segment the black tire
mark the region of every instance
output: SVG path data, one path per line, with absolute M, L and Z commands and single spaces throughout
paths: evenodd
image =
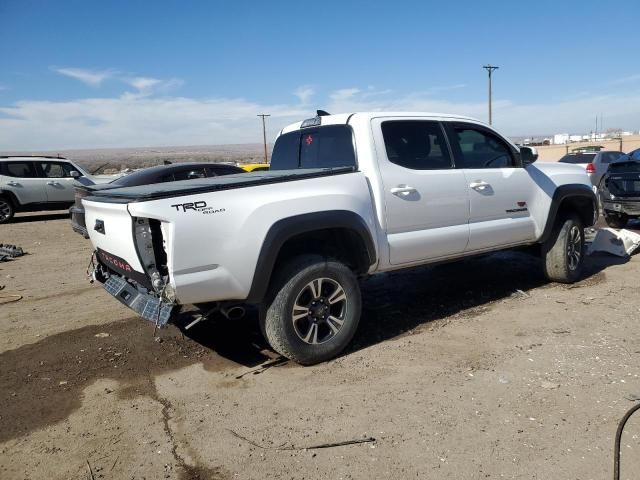
M 261 320 L 266 339 L 273 349 L 282 355 L 302 365 L 312 365 L 335 357 L 348 345 L 356 331 L 361 313 L 361 295 L 357 278 L 349 268 L 337 260 L 316 255 L 304 255 L 293 259 L 279 268 L 274 277 L 268 297 L 262 309 Z
M 0 224 L 9 223 L 13 217 L 15 213 L 15 209 L 10 199 L 4 196 L 0 196 Z
M 550 239 L 542 245 L 542 256 L 544 272 L 547 278 L 552 281 L 562 283 L 574 283 L 580 279 L 582 273 L 584 257 L 584 226 L 579 216 L 573 214 L 560 218 L 557 224 Z
M 605 212 L 604 218 L 608 226 L 612 228 L 618 229 L 622 229 L 626 227 L 629 220 L 628 216 L 624 214 L 616 214 Z

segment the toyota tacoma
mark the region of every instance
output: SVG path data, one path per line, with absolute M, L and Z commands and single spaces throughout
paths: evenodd
M 548 280 L 569 283 L 579 280 L 583 263 L 584 227 L 592 225 L 597 215 L 596 198 L 584 168 L 562 163 L 536 163 L 535 149 L 517 146 L 487 125 L 469 117 L 423 113 L 359 113 L 330 115 L 318 110 L 318 115 L 282 129 L 275 142 L 269 171 L 90 192 L 83 200 L 88 232 L 95 249 L 92 274 L 111 295 L 160 327 L 172 321 L 181 305 L 215 302 L 223 309 L 250 303 L 259 307 L 261 330 L 274 350 L 301 364 L 313 364 L 335 357 L 350 343 L 361 315 L 360 277 L 430 263 L 444 262 L 515 247 L 534 246 L 539 250 Z

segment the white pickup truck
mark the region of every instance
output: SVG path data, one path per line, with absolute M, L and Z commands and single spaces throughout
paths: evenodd
M 111 294 L 160 327 L 171 321 L 180 305 L 216 302 L 222 309 L 244 304 L 258 304 L 263 332 L 275 351 L 302 364 L 313 364 L 336 356 L 347 346 L 356 330 L 362 308 L 358 277 L 430 263 L 443 262 L 515 247 L 538 245 L 545 273 L 551 281 L 572 282 L 579 278 L 583 261 L 584 227 L 592 225 L 598 212 L 591 183 L 583 168 L 561 163 L 533 164 L 537 156 L 531 148 L 518 148 L 487 125 L 467 117 L 422 113 L 361 113 L 330 115 L 323 113 L 283 129 L 275 142 L 270 171 L 94 192 L 83 200 L 88 231 L 95 250 L 93 275 Z

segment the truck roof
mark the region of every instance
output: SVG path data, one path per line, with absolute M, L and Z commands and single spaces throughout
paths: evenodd
M 371 112 L 358 112 L 334 114 L 321 116 L 321 125 L 347 124 L 352 116 L 364 117 L 365 120 L 380 117 L 417 117 L 439 119 L 472 121 L 470 122 L 485 124 L 485 123 L 474 118 L 466 116 L 450 114 L 430 112 L 393 111 L 392 111 L 375 111 Z M 306 120 L 303 120 L 289 125 L 282 129 L 280 133 L 281 134 L 300 129 L 302 124 Z

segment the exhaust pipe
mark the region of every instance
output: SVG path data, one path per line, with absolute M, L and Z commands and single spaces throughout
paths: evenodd
M 245 315 L 245 309 L 240 306 L 233 306 L 229 307 L 224 307 L 219 310 L 227 319 L 232 320 L 238 320 L 242 319 Z

